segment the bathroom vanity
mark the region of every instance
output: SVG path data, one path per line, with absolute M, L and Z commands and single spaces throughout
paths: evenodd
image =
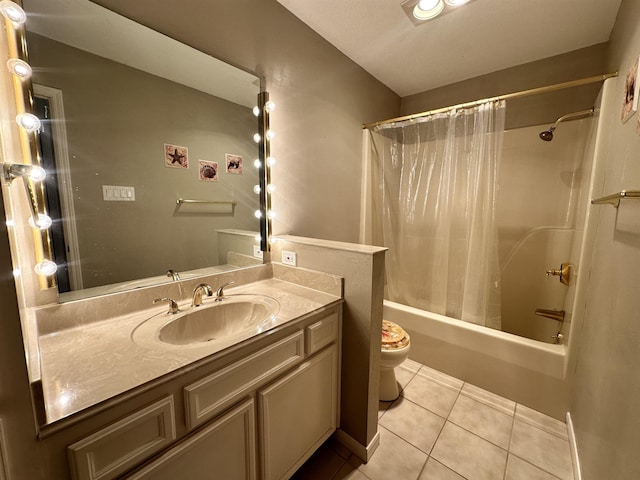
M 54 454 L 53 463 L 68 461 L 69 478 L 85 480 L 123 478 L 144 479 L 209 478 L 213 471 L 217 479 L 287 479 L 338 428 L 339 410 L 342 304 L 340 277 L 325 276 L 334 284 L 331 294 L 271 277 L 225 290 L 225 296 L 231 303 L 239 298 L 267 297 L 279 304 L 279 310 L 268 318 L 267 328 L 235 332 L 224 339 L 177 344 L 161 342 L 157 331 L 174 320 L 164 304 L 131 314 L 48 333 L 40 337 L 43 391 L 49 423 L 41 429 L 42 440 Z M 47 321 L 55 320 L 55 313 L 40 311 L 39 323 L 45 332 Z M 203 309 L 216 308 L 215 299 L 204 297 Z M 189 313 L 189 301 L 180 301 L 180 308 Z M 262 266 L 253 270 L 269 270 L 272 266 Z

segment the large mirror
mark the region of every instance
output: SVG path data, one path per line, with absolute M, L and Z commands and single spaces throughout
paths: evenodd
M 37 114 L 44 120 L 40 137 L 43 166 L 52 173 L 46 183 L 47 209 L 55 221 L 51 232 L 56 261 L 60 266 L 57 280 L 61 301 L 128 289 L 217 270 L 226 270 L 261 262 L 255 248 L 259 222 L 253 214 L 261 205 L 253 187 L 259 183 L 258 171 L 253 164 L 259 150 L 253 139 L 258 123 L 252 111 L 261 87 L 257 77 L 231 66 L 85 0 L 23 0 L 23 6 L 27 14 L 27 38 Z

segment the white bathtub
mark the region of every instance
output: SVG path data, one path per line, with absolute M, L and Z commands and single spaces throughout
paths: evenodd
M 564 421 L 568 405 L 567 389 L 564 380 L 566 347 L 536 341 L 488 328 L 385 300 L 382 317 L 402 326 L 411 336 L 411 359 L 488 390 Z

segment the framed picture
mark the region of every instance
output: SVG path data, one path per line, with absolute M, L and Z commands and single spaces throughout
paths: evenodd
M 225 154 L 226 166 L 226 173 L 235 174 L 243 174 L 243 160 L 242 156 L 238 155 L 229 154 Z
M 638 110 L 638 99 L 640 87 L 638 83 L 638 75 L 639 61 L 637 58 L 635 63 L 629 70 L 626 77 L 623 104 L 621 116 L 621 121 L 624 123 Z
M 199 179 L 202 181 L 214 182 L 218 182 L 218 162 L 214 162 L 202 160 L 199 160 Z
M 177 168 L 186 169 L 189 167 L 188 154 L 188 148 L 171 144 L 164 144 L 165 166 L 171 168 Z

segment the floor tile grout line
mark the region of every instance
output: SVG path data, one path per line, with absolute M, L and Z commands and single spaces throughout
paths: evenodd
M 492 405 L 477 399 L 464 393 L 465 392 L 460 392 L 460 395 L 464 396 L 464 397 L 481 404 L 497 412 L 512 418 L 516 417 L 514 416 L 516 415 L 512 414 L 506 413 L 503 409 L 497 408 Z
M 515 418 L 516 418 L 515 414 L 517 407 L 517 402 L 514 407 L 514 414 L 512 418 L 510 432 L 509 437 L 509 441 L 507 447 L 507 460 L 505 464 L 503 478 L 503 480 L 506 480 L 507 476 L 507 472 L 509 461 L 509 457 L 511 454 L 511 445 L 513 437 L 515 422 Z
M 469 394 L 461 390 L 461 395 L 465 396 L 465 397 L 480 403 L 509 416 L 514 417 L 515 415 L 516 402 L 514 402 L 514 407 L 512 413 L 507 413 L 507 409 L 503 409 L 480 399 Z M 510 400 L 495 394 L 493 394 L 501 398 L 504 398 L 509 401 Z M 465 382 L 465 385 L 469 383 Z M 475 387 L 478 388 L 480 387 Z M 493 392 L 488 392 L 491 393 Z
M 347 460 L 342 457 L 339 455 L 341 459 L 342 458 L 343 462 L 335 472 L 331 475 L 329 479 L 326 480 L 331 480 L 335 479 L 338 474 L 342 469 L 348 463 Z
M 559 480 L 563 480 L 559 476 L 554 473 L 551 472 L 547 469 L 539 466 L 525 459 L 520 456 L 513 453 L 509 452 L 509 454 L 528 464 L 546 473 L 551 476 L 555 479 Z

